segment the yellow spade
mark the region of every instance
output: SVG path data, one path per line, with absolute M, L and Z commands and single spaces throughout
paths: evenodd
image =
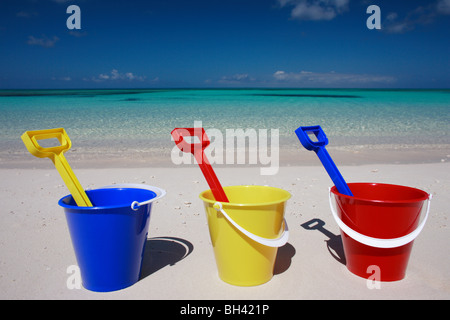
M 54 129 L 50 129 L 31 131 L 26 131 L 21 137 L 29 152 L 35 156 L 41 158 L 50 158 L 53 162 L 73 197 L 78 206 L 91 207 L 93 206 L 78 180 L 73 172 L 64 156 L 64 152 L 71 148 L 71 142 L 64 128 L 56 128 Z M 49 147 L 45 148 L 39 145 L 38 140 L 50 139 L 56 138 L 60 141 L 60 146 Z

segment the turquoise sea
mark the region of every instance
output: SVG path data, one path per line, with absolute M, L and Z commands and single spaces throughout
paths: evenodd
M 446 148 L 450 147 L 450 90 L 426 90 L 274 89 L 125 89 L 121 90 L 0 90 L 0 161 L 19 159 L 27 154 L 20 137 L 24 131 L 59 127 L 64 127 L 72 140 L 74 150 L 79 156 L 102 153 L 110 157 L 143 152 L 158 154 L 170 152 L 174 145 L 169 134 L 174 127 L 194 127 L 194 121 L 201 121 L 205 129 L 215 128 L 224 132 L 228 129 L 279 129 L 281 148 L 302 148 L 293 132 L 298 126 L 319 124 L 326 132 L 332 146 L 353 147 L 387 145 L 413 146 L 417 148 L 433 145 Z

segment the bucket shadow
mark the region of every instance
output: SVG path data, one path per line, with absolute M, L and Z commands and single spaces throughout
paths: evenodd
M 292 259 L 296 252 L 295 248 L 291 245 L 291 244 L 287 243 L 285 245 L 279 248 L 278 249 L 276 259 L 274 265 L 274 269 L 273 274 L 275 275 L 280 274 L 284 272 L 290 267 Z
M 346 260 L 343 247 L 341 235 L 336 235 L 324 228 L 325 224 L 323 220 L 315 218 L 300 225 L 307 230 L 317 230 L 330 239 L 324 241 L 327 243 L 327 248 L 332 257 L 342 264 L 346 266 Z
M 172 266 L 185 258 L 192 253 L 194 246 L 188 241 L 180 238 L 172 237 L 156 237 L 154 238 L 147 239 L 143 256 L 143 261 L 142 263 L 140 280 L 150 275 L 167 266 Z

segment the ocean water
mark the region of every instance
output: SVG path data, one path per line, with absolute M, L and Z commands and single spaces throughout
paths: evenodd
M 201 121 L 205 129 L 217 128 L 224 133 L 226 129 L 279 129 L 281 148 L 302 148 L 293 131 L 301 125 L 321 125 L 333 147 L 355 147 L 385 145 L 412 146 L 416 149 L 433 145 L 448 148 L 450 144 L 450 90 L 362 90 L 338 89 L 334 90 L 314 89 L 191 89 L 125 90 L 0 90 L 0 159 L 5 160 L 23 157 L 27 153 L 19 136 L 25 131 L 49 128 L 64 127 L 71 138 L 73 151 L 80 155 L 102 153 L 111 157 L 132 153 L 145 152 L 158 154 L 170 152 L 174 145 L 169 133 L 176 127 L 194 127 L 194 121 Z

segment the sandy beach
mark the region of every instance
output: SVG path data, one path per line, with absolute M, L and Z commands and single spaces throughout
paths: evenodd
M 7 299 L 255 299 L 450 299 L 449 218 L 448 204 L 450 200 L 450 164 L 446 162 L 423 164 L 369 164 L 354 166 L 340 166 L 340 170 L 348 182 L 374 182 L 398 184 L 419 188 L 433 195 L 429 219 L 424 229 L 414 243 L 406 278 L 397 282 L 381 282 L 381 289 L 369 289 L 366 280 L 349 272 L 344 265 L 330 253 L 326 243 L 331 234 L 339 236 L 339 229 L 331 215 L 328 203 L 328 187 L 333 184 L 321 166 L 283 166 L 275 176 L 261 176 L 257 167 L 217 168 L 216 173 L 224 186 L 248 184 L 267 185 L 283 188 L 292 194 L 285 213 L 290 231 L 289 242 L 279 250 L 275 267 L 275 275 L 268 283 L 254 287 L 240 287 L 229 285 L 219 279 L 208 230 L 203 204 L 197 195 L 208 188 L 200 171 L 195 165 L 170 168 L 81 168 L 72 166 L 84 188 L 95 188 L 115 183 L 142 183 L 166 189 L 167 195 L 153 206 L 141 278 L 135 285 L 125 289 L 108 293 L 96 293 L 83 289 L 68 289 L 67 282 L 70 276 L 70 266 L 77 264 L 63 210 L 56 202 L 68 192 L 57 172 L 48 160 L 47 167 L 34 169 L 16 168 L 0 168 L 1 221 L 0 226 L 0 299 Z M 304 227 L 314 219 L 323 221 L 325 231 L 309 230 Z M 335 253 L 342 252 L 342 244 L 336 240 L 332 246 Z M 34 158 L 36 164 L 43 162 Z

